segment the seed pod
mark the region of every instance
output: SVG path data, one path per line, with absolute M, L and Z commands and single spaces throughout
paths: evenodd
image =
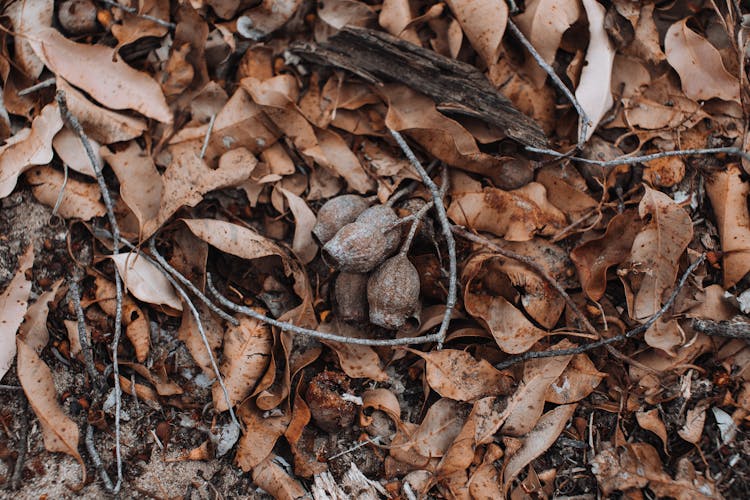
M 391 329 L 397 329 L 403 326 L 419 307 L 419 295 L 420 283 L 418 271 L 404 254 L 399 254 L 387 260 L 370 276 L 367 286 L 367 292 L 370 322 L 376 325 Z
M 378 230 L 384 234 L 387 242 L 386 249 L 386 256 L 390 255 L 398 249 L 400 243 L 401 235 L 400 227 L 396 224 L 400 219 L 391 207 L 384 205 L 374 205 L 361 213 L 357 218 L 356 222 L 370 227 L 372 231 Z
M 335 268 L 342 272 L 357 273 L 365 273 L 371 271 L 387 257 L 387 240 L 381 231 L 374 230 L 366 225 L 355 222 L 346 225 L 330 240 L 323 246 L 323 253 Z
M 65 0 L 59 5 L 58 14 L 58 20 L 62 28 L 71 35 L 81 35 L 95 32 L 98 28 L 97 23 L 97 9 L 94 3 L 90 0 Z
M 347 321 L 364 322 L 367 318 L 367 286 L 368 276 L 364 274 L 342 272 L 337 277 L 335 284 L 334 293 L 338 314 L 342 320 Z
M 354 222 L 359 215 L 368 208 L 369 204 L 365 199 L 357 195 L 350 194 L 335 197 L 327 201 L 318 211 L 316 223 L 312 231 L 316 238 L 323 244 L 327 243 L 344 226 L 349 223 Z
M 357 413 L 357 408 L 354 403 L 341 396 L 351 391 L 348 377 L 342 373 L 326 370 L 315 376 L 310 382 L 305 394 L 305 398 L 313 420 L 317 426 L 327 432 L 332 433 L 351 426 Z

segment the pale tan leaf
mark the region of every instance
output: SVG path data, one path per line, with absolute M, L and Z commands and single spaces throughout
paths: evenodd
M 702 436 L 706 418 L 706 413 L 707 407 L 703 404 L 699 404 L 694 408 L 688 410 L 685 417 L 685 424 L 677 431 L 679 436 L 686 441 L 696 445 L 699 443 Z
M 608 374 L 598 371 L 593 363 L 586 354 L 580 354 L 573 357 L 570 363 L 558 378 L 547 390 L 545 398 L 546 401 L 558 404 L 567 404 L 579 401 L 585 398 L 594 391 L 599 384 Z
M 240 402 L 252 393 L 258 381 L 265 372 L 269 364 L 273 340 L 270 328 L 263 323 L 250 317 L 243 316 L 239 318 L 240 325 L 236 326 L 230 325 L 224 335 L 223 360 L 220 368 L 229 397 L 229 403 L 233 406 Z M 229 409 L 222 388 L 217 382 L 213 387 L 213 400 L 216 411 L 222 412 Z
M 265 491 L 269 493 L 277 500 L 296 500 L 304 497 L 308 494 L 298 481 L 285 472 L 282 468 L 273 461 L 271 456 L 263 461 L 253 468 L 252 478 L 253 482 Z
M 182 310 L 182 304 L 171 284 L 156 266 L 134 252 L 129 252 L 110 256 L 122 277 L 124 285 L 133 296 L 142 301 L 152 304 L 163 304 L 180 311 Z
M 581 17 L 580 5 L 577 0 L 532 0 L 527 2 L 525 11 L 521 14 L 514 17 L 514 21 L 546 62 L 551 64 L 553 62 L 564 32 Z M 527 59 L 524 69 L 536 87 L 541 87 L 545 82 L 547 74 L 527 53 Z
M 4 14 L 10 18 L 14 31 L 22 35 L 14 37 L 14 43 L 15 61 L 22 72 L 31 80 L 36 80 L 41 74 L 44 68 L 44 63 L 35 53 L 27 37 L 42 29 L 49 28 L 52 24 L 55 7 L 53 0 L 22 1 L 8 2 Z
M 54 28 L 47 28 L 34 31 L 29 40 L 36 53 L 49 69 L 58 76 L 85 91 L 101 104 L 113 109 L 133 109 L 150 118 L 166 123 L 171 123 L 173 117 L 158 83 L 147 74 L 136 70 L 117 57 L 114 50 L 103 45 L 80 44 L 67 39 Z
M 659 410 L 655 408 L 647 411 L 640 411 L 636 412 L 636 419 L 640 427 L 644 429 L 652 432 L 658 436 L 662 443 L 665 454 L 668 453 L 667 446 L 668 448 L 668 439 L 666 426 L 659 416 Z
M 72 357 L 76 357 L 82 352 L 82 348 L 80 342 L 80 338 L 77 321 L 71 320 L 64 320 L 64 324 L 66 328 L 68 339 L 70 346 L 70 353 Z M 87 328 L 87 338 L 90 338 L 90 332 Z
M 317 13 L 321 20 L 330 26 L 338 30 L 347 25 L 362 26 L 366 26 L 370 21 L 376 17 L 374 9 L 365 3 L 355 0 L 334 0 L 330 2 L 317 2 Z
M 302 2 L 302 0 L 263 0 L 261 4 L 243 13 L 241 17 L 249 20 L 249 23 L 245 21 L 255 34 L 257 33 L 256 37 L 264 37 L 279 28 L 289 20 Z
M 324 344 L 331 348 L 337 355 L 342 371 L 351 378 L 364 378 L 379 381 L 386 381 L 389 377 L 383 369 L 381 361 L 375 350 L 369 346 L 322 340 Z M 354 338 L 365 338 L 367 334 L 342 321 L 335 320 L 328 323 L 323 323 L 318 327 L 318 331 L 331 333 Z
M 448 5 L 459 23 L 472 46 L 482 58 L 488 68 L 497 61 L 501 48 L 501 42 L 504 34 L 508 16 L 508 8 L 505 0 L 487 0 L 483 1 L 461 0 L 446 0 Z
M 77 118 L 90 138 L 102 144 L 109 144 L 117 142 L 130 140 L 140 136 L 147 128 L 147 123 L 143 120 L 139 119 L 98 106 L 69 84 L 63 78 L 58 78 L 56 84 L 58 89 L 65 92 L 67 103 L 72 115 Z
M 367 174 L 357 158 L 342 138 L 336 133 L 327 129 L 316 129 L 315 134 L 320 148 L 325 156 L 326 160 L 323 164 L 346 180 L 350 188 L 360 193 L 365 193 L 374 189 L 375 183 Z
M 407 28 L 414 17 L 408 0 L 384 0 L 379 14 L 378 21 L 383 28 L 392 35 L 396 36 L 415 44 L 420 45 L 419 37 L 413 28 Z
M 724 280 L 723 284 L 726 289 L 731 288 L 745 276 L 750 270 L 750 215 L 748 211 L 747 200 L 750 193 L 750 184 L 742 179 L 743 172 L 736 163 L 728 164 L 726 169 L 714 172 L 708 177 L 706 184 L 706 190 L 716 217 L 723 256 L 722 268 Z
M 312 236 L 312 230 L 316 222 L 316 216 L 304 200 L 295 194 L 281 187 L 280 190 L 286 198 L 295 221 L 295 227 L 292 248 L 304 265 L 312 261 L 317 253 L 318 247 Z
M 52 143 L 54 150 L 63 162 L 69 167 L 78 172 L 86 175 L 90 177 L 96 177 L 89 158 L 84 148 L 81 140 L 76 133 L 67 127 L 63 127 L 55 136 Z M 89 139 L 93 152 L 101 164 L 102 158 L 99 152 L 100 146 L 96 141 Z
M 271 240 L 261 235 L 251 228 L 215 219 L 183 219 L 183 221 L 193 233 L 202 240 L 222 251 L 246 259 L 254 259 L 271 255 L 285 255 L 284 250 Z
M 47 344 L 49 339 L 49 334 L 46 323 L 49 310 L 49 303 L 54 299 L 57 292 L 63 281 L 61 278 L 53 284 L 50 290 L 40 295 L 34 303 L 28 309 L 25 315 L 24 320 L 18 331 L 18 338 L 24 342 L 38 353 L 42 351 Z
M 34 168 L 26 173 L 26 179 L 32 188 L 32 192 L 37 200 L 50 207 L 55 207 L 61 191 L 62 195 L 58 209 L 58 214 L 64 218 L 76 218 L 87 221 L 93 218 L 105 215 L 106 209 L 104 205 L 100 200 L 100 189 L 97 183 L 88 183 L 69 178 L 65 181 L 63 173 L 51 167 L 44 166 Z
M 86 467 L 78 451 L 79 437 L 79 431 L 74 421 L 65 414 L 57 402 L 57 397 L 51 371 L 34 349 L 27 345 L 19 339 L 17 343 L 18 352 L 17 369 L 18 377 L 31 407 L 39 420 L 46 450 L 53 452 L 62 452 L 72 456 L 81 464 L 82 474 L 81 486 L 86 482 Z
M 679 73 L 683 91 L 688 97 L 697 101 L 718 98 L 725 100 L 739 101 L 740 97 L 739 82 L 738 78 L 727 71 L 723 64 L 720 52 L 705 38 L 695 32 L 687 26 L 688 17 L 671 25 L 666 34 L 664 42 L 667 61 Z
M 390 390 L 383 388 L 367 390 L 362 396 L 363 401 L 362 408 L 364 410 L 371 408 L 382 411 L 388 415 L 392 419 L 394 423 L 401 424 L 401 410 L 398 399 Z M 366 427 L 370 424 L 369 417 L 363 412 L 360 417 L 361 424 Z
M 62 120 L 56 102 L 44 107 L 39 115 L 33 120 L 31 129 L 24 129 L 16 134 L 19 139 L 9 141 L 10 145 L 6 145 L 0 152 L 0 199 L 9 195 L 16 185 L 18 176 L 26 170 L 35 165 L 44 165 L 49 163 L 53 157 L 52 141 L 54 137 L 63 126 Z
M 430 406 L 420 426 L 411 436 L 410 445 L 421 455 L 425 457 L 442 457 L 461 430 L 468 412 L 467 405 L 461 403 L 448 398 L 442 398 Z
M 34 256 L 33 245 L 29 245 L 25 251 L 18 259 L 18 269 L 7 287 L 0 296 L 0 380 L 11 366 L 16 355 L 16 335 L 24 319 L 28 306 L 28 300 L 32 282 L 26 278 L 25 273 L 33 266 Z
M 509 393 L 512 385 L 512 378 L 496 369 L 484 359 L 477 360 L 465 351 L 446 349 L 426 353 L 410 349 L 408 350 L 425 360 L 427 381 L 431 388 L 444 397 L 462 401 L 472 401 L 487 396 L 504 395 Z
M 547 450 L 555 441 L 566 426 L 568 421 L 573 415 L 577 404 L 559 406 L 545 414 L 541 417 L 535 427 L 525 436 L 521 448 L 508 459 L 503 474 L 504 490 L 507 492 L 513 480 L 524 467 Z
M 178 332 L 178 338 L 185 344 L 196 363 L 207 377 L 212 378 L 216 377 L 212 366 L 210 358 L 200 334 L 196 321 L 189 309 L 185 308 L 183 311 L 182 320 Z M 217 319 L 201 301 L 195 304 L 200 314 L 202 326 L 210 347 L 214 355 L 214 359 L 218 358 L 218 350 L 221 345 L 224 330 Z
M 263 462 L 272 452 L 276 442 L 285 432 L 291 420 L 291 413 L 288 407 L 282 410 L 280 414 L 275 414 L 271 416 L 264 416 L 264 412 L 257 408 L 253 402 L 247 402 L 239 409 L 239 415 L 245 425 L 245 431 L 238 443 L 235 460 L 237 465 L 244 471 L 248 472 Z
M 122 321 L 126 326 L 125 334 L 130 341 L 134 348 L 137 360 L 142 363 L 146 360 L 150 349 L 150 330 L 148 318 L 144 312 L 129 295 L 124 293 L 122 307 Z M 107 280 L 100 275 L 96 275 L 95 285 L 96 304 L 109 316 L 114 317 L 116 313 L 116 292 L 114 283 Z
M 575 95 L 590 121 L 587 125 L 585 140 L 589 139 L 593 134 L 600 121 L 614 103 L 610 89 L 610 85 L 615 53 L 614 47 L 605 29 L 605 8 L 596 0 L 582 0 L 589 22 L 589 43 L 586 55 L 586 63 L 583 68 Z

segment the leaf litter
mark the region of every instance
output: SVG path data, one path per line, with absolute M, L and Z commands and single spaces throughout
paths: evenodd
M 613 494 L 705 498 L 734 497 L 747 489 L 750 474 L 742 464 L 750 412 L 747 333 L 744 298 L 750 282 L 746 161 L 738 156 L 744 144 L 747 88 L 744 8 L 707 2 L 639 5 L 624 1 L 534 0 L 520 7 L 503 1 L 259 2 L 154 0 L 129 6 L 71 0 L 64 2 L 11 2 L 0 48 L 4 127 L 0 155 L 0 202 L 11 208 L 20 195 L 55 210 L 63 237 L 25 245 L 0 235 L 0 263 L 7 277 L 0 298 L 3 404 L 19 406 L 21 388 L 40 427 L 30 437 L 77 460 L 82 471 L 69 487 L 183 496 L 194 474 L 166 486 L 139 482 L 140 461 L 158 455 L 147 467 L 196 463 L 222 470 L 199 487 L 227 496 L 259 488 L 277 498 L 362 496 L 383 497 L 484 498 Z M 546 150 L 498 127 L 486 111 L 440 101 L 431 85 L 466 85 L 479 78 L 509 102 L 506 113 L 526 113 L 545 132 Z M 400 64 L 409 75 L 420 49 L 434 67 L 433 82 L 388 79 L 357 64 Z M 320 237 L 324 221 L 326 239 L 347 237 L 348 252 L 370 258 L 368 266 L 345 267 Z M 346 195 L 359 197 L 359 212 L 323 221 L 321 206 Z M 107 441 L 114 411 L 147 424 Z M 83 329 L 61 291 L 71 281 L 81 282 Z M 68 108 L 91 140 L 82 142 L 50 90 L 64 91 Z M 112 209 L 128 251 L 113 255 L 107 210 Z M 120 308 L 125 336 L 113 357 L 113 319 Z M 125 461 L 124 483 L 107 484 L 117 456 Z M 8 472 L 24 466 L 25 450 L 1 459 Z M 368 51 L 335 52 L 348 36 Z M 415 161 L 427 168 L 435 186 L 424 185 Z M 115 299 L 115 272 L 122 277 L 127 293 Z M 389 319 L 403 313 L 394 324 L 376 321 L 385 303 Z M 449 291 L 451 277 L 460 283 L 455 305 Z M 95 426 L 98 444 L 80 438 Z M 118 399 L 110 387 L 117 380 L 126 395 Z M 106 166 L 99 179 L 89 158 Z M 152 237 L 165 258 L 147 250 Z M 9 414 L 5 431 L 22 424 Z M 402 134 L 415 153 L 394 142 Z M 443 314 L 454 318 L 437 334 Z M 452 277 L 448 267 L 454 253 L 458 266 Z M 665 156 L 683 148 L 698 154 Z M 45 493 L 20 484 L 29 496 Z M 12 223 L 0 211 L 0 229 Z M 456 244 L 445 237 L 453 226 Z

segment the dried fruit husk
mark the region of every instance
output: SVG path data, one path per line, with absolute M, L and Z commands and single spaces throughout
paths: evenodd
M 355 222 L 346 225 L 329 241 L 324 245 L 323 250 L 324 257 L 339 271 L 353 273 L 367 273 L 379 265 L 388 255 L 387 250 L 387 241 L 385 236 L 382 232 L 367 225 Z
M 405 325 L 408 319 L 413 316 L 419 307 L 419 297 L 420 283 L 418 271 L 405 255 L 400 253 L 384 262 L 369 278 L 367 286 L 367 293 L 370 323 L 390 329 L 398 329 Z
M 316 223 L 312 231 L 321 244 L 325 244 L 334 237 L 337 232 L 347 224 L 355 221 L 360 214 L 368 208 L 369 204 L 363 197 L 352 194 L 338 196 L 330 199 L 318 211 Z
M 379 230 L 384 233 L 386 240 L 386 253 L 385 258 L 389 256 L 399 248 L 401 237 L 401 231 L 398 225 L 399 218 L 395 212 L 391 207 L 384 205 L 375 205 L 365 210 L 357 217 L 356 222 L 370 227 L 372 231 Z
M 334 293 L 337 310 L 339 318 L 345 321 L 360 322 L 366 321 L 368 316 L 367 309 L 367 284 L 368 278 L 367 274 L 353 273 L 348 273 L 342 272 L 337 277 L 334 289 Z
M 343 373 L 326 370 L 316 375 L 310 382 L 305 394 L 305 398 L 313 420 L 318 427 L 327 432 L 335 432 L 343 428 L 349 428 L 353 423 L 358 408 L 350 401 L 343 399 L 342 395 L 351 391 L 349 380 Z

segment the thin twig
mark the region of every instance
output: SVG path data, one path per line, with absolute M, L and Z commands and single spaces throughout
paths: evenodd
M 85 442 L 86 448 L 94 465 L 100 476 L 108 492 L 114 493 L 115 487 L 112 482 L 96 449 L 94 441 L 94 430 L 92 425 L 88 423 L 84 440 Z
M 92 386 L 98 391 L 102 389 L 104 385 L 103 379 L 96 370 L 94 363 L 92 348 L 88 341 L 88 337 L 86 329 L 84 313 L 80 301 L 81 294 L 79 285 L 77 281 L 73 280 L 70 284 L 69 291 L 69 295 L 76 313 L 79 341 L 84 360 L 85 367 L 91 381 Z
M 518 27 L 508 18 L 507 25 L 511 32 L 528 51 L 539 65 L 550 77 L 557 88 L 561 91 L 574 107 L 581 120 L 581 126 L 579 131 L 577 147 L 580 149 L 584 145 L 588 129 L 591 124 L 590 119 L 580 104 L 575 96 L 562 81 L 553 69 L 536 50 L 528 39 L 524 35 Z
M 163 20 L 157 17 L 146 14 L 142 14 L 135 8 L 123 5 L 112 0 L 100 0 L 105 4 L 119 9 L 142 18 L 153 22 L 168 29 L 172 30 L 176 28 L 176 24 Z
M 451 225 L 448 219 L 446 210 L 438 187 L 431 178 L 399 132 L 389 129 L 390 133 L 420 176 L 431 193 L 446 242 L 449 258 L 449 284 L 445 311 L 437 336 L 438 340 L 437 349 L 441 348 L 450 323 L 457 296 L 457 270 L 455 242 L 451 229 Z
M 0 390 L 4 390 L 17 391 L 22 390 L 24 389 L 20 386 L 8 385 L 4 384 L 0 384 Z
M 667 151 L 640 156 L 628 156 L 606 161 L 596 160 L 572 156 L 552 150 L 527 146 L 526 150 L 533 153 L 543 154 L 559 158 L 564 158 L 583 163 L 597 165 L 603 167 L 608 167 L 620 165 L 630 165 L 667 157 L 678 156 L 698 155 L 723 154 L 736 155 L 750 161 L 750 154 L 736 147 L 726 147 Z
M 681 277 L 667 301 L 648 321 L 625 333 L 613 337 L 582 345 L 575 348 L 543 351 L 530 351 L 495 365 L 496 368 L 501 370 L 527 360 L 578 354 L 590 351 L 594 349 L 612 344 L 635 336 L 646 331 L 663 316 L 666 312 L 673 304 L 679 292 L 684 286 L 689 276 L 705 259 L 705 254 L 702 254 L 699 258 L 688 267 Z
M 24 393 L 21 396 L 21 407 L 22 405 L 21 419 L 19 431 L 19 446 L 18 453 L 11 478 L 11 489 L 15 490 L 19 489 L 22 479 L 24 466 L 28 447 L 29 423 L 29 408 L 28 401 Z
M 459 226 L 453 225 L 451 228 L 454 233 L 463 238 L 476 243 L 486 246 L 496 253 L 508 258 L 522 263 L 534 271 L 545 281 L 556 290 L 587 331 L 597 337 L 599 336 L 598 330 L 594 327 L 562 286 L 539 264 L 534 260 L 526 256 L 506 249 L 498 245 L 485 237 L 470 232 L 464 228 Z
M 36 84 L 21 90 L 17 92 L 17 96 L 23 96 L 51 86 L 55 85 L 56 81 L 56 77 L 51 77 L 40 82 Z
M 207 279 L 207 286 L 212 295 L 225 307 L 234 311 L 245 315 L 292 333 L 329 341 L 351 344 L 373 346 L 395 346 L 420 344 L 436 342 L 442 339 L 439 333 L 418 337 L 414 337 L 391 339 L 371 339 L 347 337 L 318 331 L 298 326 L 288 322 L 280 321 L 260 313 L 250 308 L 233 303 L 216 289 L 212 281 L 211 275 L 209 272 L 206 277 Z
M 202 146 L 199 157 L 202 160 L 205 156 L 206 151 L 208 146 L 217 115 L 213 114 L 210 119 L 205 137 Z
M 692 326 L 695 330 L 708 335 L 740 339 L 750 339 L 750 323 L 740 319 L 736 319 L 727 321 L 715 321 L 696 318 L 692 320 Z
M 52 216 L 56 216 L 63 199 L 66 186 L 68 181 L 69 173 L 69 168 L 66 162 L 63 164 L 64 170 L 64 179 L 59 191 L 58 196 L 52 211 Z
M 414 181 L 392 194 L 385 204 L 392 207 L 395 203 L 404 197 L 410 194 L 418 187 L 419 183 Z M 434 159 L 425 169 L 430 175 L 433 170 L 440 162 L 440 160 Z
M 77 118 L 72 114 L 68 108 L 64 90 L 57 89 L 56 98 L 63 119 L 76 133 L 80 139 L 95 173 L 112 231 L 113 253 L 114 257 L 119 254 L 120 230 L 114 212 L 113 204 L 109 190 L 103 175 L 103 169 L 98 157 L 95 155 L 89 139 Z M 117 468 L 117 482 L 113 490 L 115 494 L 119 492 L 122 484 L 122 459 L 120 422 L 121 414 L 121 391 L 119 377 L 118 351 L 121 332 L 123 294 L 122 281 L 116 266 L 114 272 L 116 296 L 116 305 L 112 345 L 115 397 L 115 441 Z

